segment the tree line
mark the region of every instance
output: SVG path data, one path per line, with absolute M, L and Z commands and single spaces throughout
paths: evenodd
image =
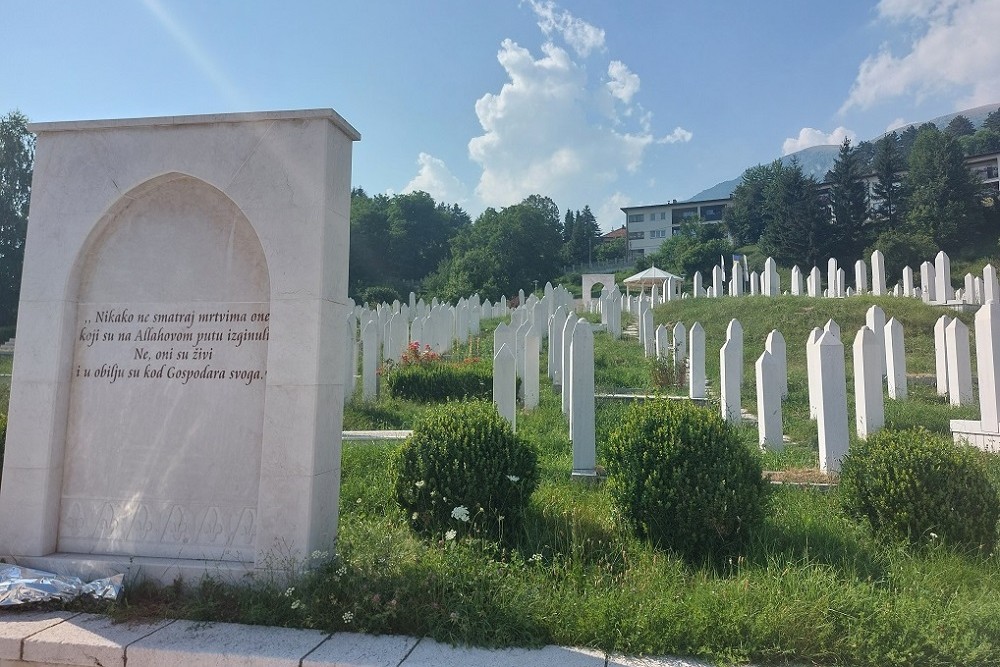
M 889 276 L 898 276 L 906 265 L 917 266 L 943 249 L 953 256 L 980 256 L 997 251 L 998 196 L 995 189 L 987 188 L 964 162 L 971 149 L 978 153 L 983 145 L 992 146 L 984 152 L 1000 151 L 1000 121 L 1000 110 L 992 113 L 978 132 L 967 118 L 958 115 L 943 131 L 931 123 L 888 134 L 874 142 L 853 146 L 846 138 L 823 184 L 805 173 L 797 162 L 759 165 L 745 171 L 725 212 L 723 226 L 736 248 L 755 244 L 762 255 L 774 257 L 779 264 L 809 267 L 825 263 L 826 258 L 836 257 L 841 265 L 850 265 L 877 249 L 885 254 Z
M 411 291 L 453 300 L 475 293 L 490 301 L 555 280 L 566 265 L 607 258 L 609 253 L 624 254 L 624 244 L 600 244 L 600 228 L 589 206 L 563 213 L 550 198 L 535 194 L 516 204 L 501 208 L 488 208 L 473 221 L 460 206 L 437 203 L 425 191 L 396 195 L 368 195 L 361 187 L 352 190 L 350 274 L 350 295 L 357 300 L 373 302 L 402 299 Z

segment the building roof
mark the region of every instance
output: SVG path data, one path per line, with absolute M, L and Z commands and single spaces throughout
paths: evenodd
M 623 224 L 620 228 L 613 230 L 602 235 L 600 238 L 604 240 L 611 240 L 619 238 L 626 238 L 627 234 L 627 229 Z

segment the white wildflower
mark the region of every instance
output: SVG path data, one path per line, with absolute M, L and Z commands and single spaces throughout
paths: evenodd
M 299 600 L 294 600 L 291 605 L 291 609 L 293 610 L 301 608 L 303 606 L 301 601 Z
M 451 518 L 459 520 L 463 522 L 468 522 L 470 517 L 469 510 L 464 506 L 457 506 L 452 510 L 451 514 Z
M 287 597 L 291 597 L 291 596 L 294 592 L 295 588 L 294 587 L 290 587 L 288 588 L 287 588 L 284 594 Z
M 423 480 L 419 480 L 414 484 L 416 488 L 423 488 L 426 484 L 427 483 Z
M 520 481 L 520 477 L 519 477 L 515 475 L 507 475 L 507 477 L 511 482 L 515 483 L 519 481 Z
M 445 538 L 448 542 L 455 539 L 457 535 L 457 531 L 453 529 L 451 529 L 445 532 Z
M 352 612 L 348 611 L 343 614 L 342 618 L 344 623 L 346 624 L 350 624 L 353 620 L 354 616 Z

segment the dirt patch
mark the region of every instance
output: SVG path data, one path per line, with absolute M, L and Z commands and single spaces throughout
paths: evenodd
M 838 480 L 836 475 L 824 473 L 817 469 L 807 468 L 796 468 L 776 471 L 764 471 L 764 477 L 773 482 L 799 484 L 836 484 Z

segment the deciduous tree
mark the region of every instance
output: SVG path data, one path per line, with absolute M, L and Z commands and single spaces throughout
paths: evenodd
M 27 117 L 15 110 L 0 118 L 0 325 L 10 325 L 16 322 L 29 209 L 34 152 L 34 136 L 27 130 Z

